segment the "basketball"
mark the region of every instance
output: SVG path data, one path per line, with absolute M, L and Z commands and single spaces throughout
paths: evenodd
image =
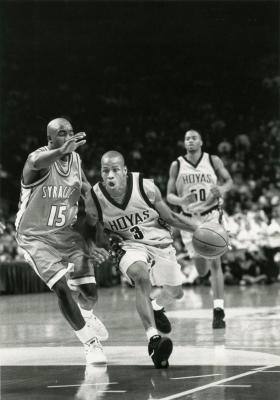
M 192 241 L 194 249 L 198 255 L 204 258 L 213 259 L 217 258 L 222 255 L 227 251 L 228 247 L 228 235 L 224 228 L 220 224 L 210 222 L 212 223 L 205 223 L 198 228 L 196 230 L 193 235 Z

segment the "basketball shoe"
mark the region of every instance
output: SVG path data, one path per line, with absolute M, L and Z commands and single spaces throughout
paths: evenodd
M 226 324 L 224 320 L 225 316 L 224 310 L 221 308 L 214 308 L 213 313 L 213 317 L 212 328 L 215 329 L 224 329 L 226 326 Z
M 97 338 L 93 338 L 89 343 L 84 344 L 84 348 L 86 360 L 87 364 L 105 364 L 107 363 L 107 359 L 104 353 L 103 348 L 98 339 Z
M 154 314 L 155 321 L 156 327 L 160 332 L 167 334 L 171 332 L 171 324 L 169 320 L 165 314 L 165 309 L 163 308 L 159 310 L 153 310 Z
M 159 335 L 154 335 L 150 340 L 148 346 L 148 352 L 151 357 L 156 369 L 168 368 L 169 364 L 168 360 L 172 352 L 173 346 L 172 340 L 166 337 L 162 337 Z
M 93 331 L 96 337 L 101 341 L 105 341 L 108 339 L 109 335 L 109 334 L 105 326 L 98 317 L 91 312 L 92 313 L 88 316 L 82 314 L 84 318 L 86 323 Z

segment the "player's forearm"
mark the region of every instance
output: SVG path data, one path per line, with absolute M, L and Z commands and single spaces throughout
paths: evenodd
M 168 195 L 167 193 L 167 198 L 166 198 L 168 202 L 169 203 L 175 205 L 181 205 L 182 201 L 181 197 L 178 196 L 173 193 L 169 193 Z
M 197 226 L 198 225 L 192 224 L 191 224 L 187 218 L 182 215 L 172 212 L 170 216 L 166 221 L 167 223 L 176 228 L 190 232 L 194 232 L 196 230 Z
M 38 152 L 31 154 L 29 158 L 28 159 L 28 165 L 29 165 L 31 169 L 38 170 L 44 169 L 49 167 L 57 160 L 61 157 L 63 156 L 63 154 L 60 148 L 52 150 Z
M 220 191 L 223 197 L 228 191 L 230 191 L 231 190 L 233 185 L 233 181 L 231 179 L 227 181 L 226 182 L 219 186 Z

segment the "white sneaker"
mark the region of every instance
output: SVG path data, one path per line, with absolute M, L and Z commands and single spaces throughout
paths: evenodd
M 98 339 L 94 338 L 90 343 L 84 344 L 84 347 L 86 359 L 87 364 L 105 364 L 107 363 L 107 359 L 104 353 L 103 348 Z
M 86 323 L 93 331 L 95 336 L 101 341 L 105 341 L 108 339 L 109 335 L 108 331 L 105 326 L 99 319 L 99 318 L 92 313 L 90 317 L 84 317 Z

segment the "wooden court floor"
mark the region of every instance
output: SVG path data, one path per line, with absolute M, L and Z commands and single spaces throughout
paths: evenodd
M 155 370 L 148 356 L 146 338 L 134 306 L 134 289 L 123 287 L 116 287 L 99 290 L 99 301 L 95 311 L 106 325 L 110 334 L 109 340 L 103 343 L 108 359 L 108 365 L 103 367 L 85 366 L 83 350 L 75 336 L 59 313 L 55 296 L 51 293 L 9 296 L 0 296 L 1 323 L 0 328 L 1 400 L 47 400 L 51 399 L 110 400 L 167 400 L 171 399 L 220 400 L 280 400 L 280 283 L 270 285 L 243 287 L 226 287 L 226 330 L 213 331 L 211 327 L 212 312 L 210 287 L 186 287 L 184 300 L 169 308 L 167 314 L 172 322 L 173 328 L 171 335 L 174 345 L 174 350 L 170 359 L 170 368 L 166 370 Z

